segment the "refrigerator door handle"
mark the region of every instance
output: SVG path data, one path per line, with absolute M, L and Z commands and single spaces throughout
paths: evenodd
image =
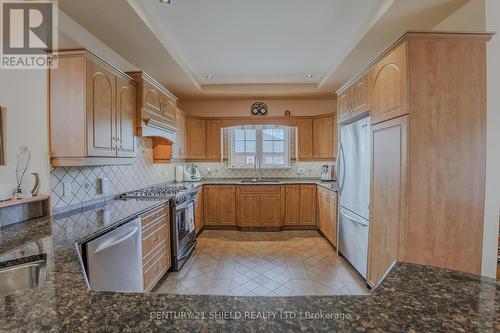
M 341 141 L 340 145 L 341 161 L 341 167 L 342 173 L 341 171 L 341 176 L 339 184 L 339 194 L 341 194 L 343 189 L 345 178 L 345 158 L 343 146 Z
M 368 222 L 367 222 L 361 218 L 355 216 L 348 213 L 347 212 L 346 210 L 341 208 L 341 214 L 342 214 L 352 221 L 356 223 L 365 227 L 369 226 L 368 225 Z

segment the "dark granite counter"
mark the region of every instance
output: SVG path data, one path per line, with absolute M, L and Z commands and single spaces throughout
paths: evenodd
M 131 332 L 154 331 L 197 332 L 216 331 L 263 332 L 284 331 L 327 331 L 428 332 L 433 331 L 489 332 L 500 331 L 500 285 L 493 280 L 448 270 L 403 263 L 397 263 L 381 285 L 368 296 L 266 297 L 191 296 L 101 292 L 88 291 L 80 266 L 75 243 L 119 223 L 130 216 L 163 203 L 157 201 L 116 200 L 92 209 L 54 218 L 45 218 L 5 227 L 0 230 L 0 268 L 23 261 L 22 257 L 47 258 L 48 280 L 37 289 L 22 291 L 2 298 L 0 305 L 0 330 L 8 332 L 26 331 L 89 332 Z
M 197 182 L 191 182 L 175 183 L 177 184 L 181 184 L 190 188 L 202 186 L 203 184 L 210 185 L 218 185 L 216 184 L 225 185 L 284 185 L 288 184 L 292 185 L 309 184 L 314 184 L 336 192 L 337 192 L 337 181 L 322 181 L 316 178 L 272 178 L 273 182 L 266 182 L 254 183 L 248 182 L 252 178 L 206 178 L 201 181 Z

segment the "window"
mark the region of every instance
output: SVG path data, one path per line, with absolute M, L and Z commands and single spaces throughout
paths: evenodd
M 260 166 L 263 168 L 285 168 L 289 167 L 289 153 L 288 128 L 283 126 L 269 126 L 246 126 L 230 128 L 230 135 L 229 146 L 230 152 L 229 157 L 229 165 L 233 168 L 252 168 Z

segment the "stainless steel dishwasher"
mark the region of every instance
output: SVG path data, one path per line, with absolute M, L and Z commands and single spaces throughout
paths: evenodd
M 143 292 L 142 253 L 141 219 L 137 218 L 118 227 L 84 244 L 87 264 L 86 266 L 89 285 L 92 290 L 111 291 Z

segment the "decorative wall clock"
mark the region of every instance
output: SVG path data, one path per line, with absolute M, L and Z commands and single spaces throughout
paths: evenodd
M 268 111 L 268 108 L 266 104 L 261 102 L 255 102 L 251 107 L 251 115 L 254 116 L 263 116 L 267 115 Z

